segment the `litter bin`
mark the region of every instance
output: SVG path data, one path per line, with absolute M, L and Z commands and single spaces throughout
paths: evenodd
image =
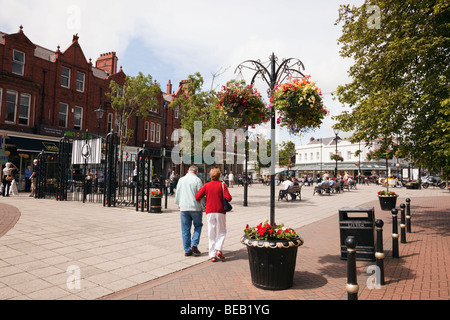
M 345 244 L 345 241 L 348 236 L 353 236 L 357 239 L 356 256 L 356 260 L 369 261 L 375 261 L 375 218 L 374 207 L 347 207 L 339 209 L 340 236 L 341 254 L 341 260 L 347 260 L 347 248 Z

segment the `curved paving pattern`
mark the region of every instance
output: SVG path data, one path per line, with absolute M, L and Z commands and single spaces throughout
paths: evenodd
M 20 215 L 20 211 L 16 208 L 12 206 L 2 203 L 0 203 L 0 237 L 4 236 L 7 232 L 13 228 L 19 219 L 21 214 Z

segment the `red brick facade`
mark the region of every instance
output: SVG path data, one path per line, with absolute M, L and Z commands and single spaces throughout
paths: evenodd
M 72 42 L 66 50 L 61 51 L 59 45 L 55 52 L 37 45 L 28 39 L 21 27 L 16 34 L 7 34 L 0 32 L 0 130 L 10 132 L 19 132 L 32 135 L 61 137 L 65 134 L 74 138 L 86 130 L 97 135 L 98 123 L 94 110 L 101 106 L 106 112 L 100 123 L 100 134 L 104 136 L 114 127 L 115 112 L 111 107 L 105 95 L 109 89 L 109 84 L 112 79 L 121 85 L 126 77 L 121 66 L 118 71 L 118 59 L 115 52 L 101 54 L 94 66 L 91 60 L 87 60 L 78 42 L 78 36 L 74 35 Z M 127 144 L 131 146 L 161 148 L 163 137 L 156 143 L 156 132 L 151 142 L 152 122 L 156 130 L 159 124 L 163 128 L 162 110 L 165 110 L 164 119 L 164 127 L 166 139 L 166 146 L 170 149 L 173 145 L 171 138 L 173 130 L 180 127 L 180 120 L 175 115 L 175 111 L 170 108 L 162 108 L 163 104 L 168 105 L 173 98 L 172 85 L 169 80 L 166 92 L 159 97 L 160 107 L 146 119 L 129 118 L 128 129 L 132 129 L 136 132 Z M 146 131 L 146 122 L 150 123 Z

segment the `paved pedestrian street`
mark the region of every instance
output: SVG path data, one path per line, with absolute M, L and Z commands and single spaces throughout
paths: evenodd
M 375 185 L 358 185 L 358 189 L 324 196 L 313 196 L 313 187 L 302 187 L 302 201 L 276 201 L 276 222 L 295 228 L 305 242 L 299 249 L 293 288 L 281 291 L 266 291 L 254 287 L 251 282 L 246 250 L 240 242 L 246 224 L 256 225 L 270 217 L 270 187 L 261 185 L 249 186 L 248 207 L 243 207 L 243 186 L 231 188 L 233 211 L 227 214 L 227 234 L 224 247 L 225 262 L 210 263 L 207 253 L 208 243 L 206 217 L 199 247 L 202 253 L 200 257 L 185 257 L 182 245 L 179 211 L 174 202 L 174 197 L 169 197 L 162 214 L 136 212 L 133 207 L 109 208 L 100 204 L 75 202 L 58 202 L 52 199 L 41 200 L 30 198 L 25 194 L 0 199 L 0 299 L 5 300 L 170 300 L 346 300 L 346 261 L 340 259 L 340 246 L 338 209 L 350 206 L 374 206 L 376 219 L 384 220 L 383 237 L 384 241 L 386 285 L 376 288 L 370 287 L 368 268 L 373 262 L 357 261 L 359 300 L 448 300 L 450 296 L 450 259 L 449 255 L 450 213 L 450 192 L 436 188 L 422 190 L 394 189 L 399 195 L 397 206 L 410 197 L 412 212 L 412 233 L 407 233 L 407 244 L 400 244 L 400 259 L 393 259 L 391 252 L 392 216 L 390 212 L 381 211 L 376 193 L 383 188 Z

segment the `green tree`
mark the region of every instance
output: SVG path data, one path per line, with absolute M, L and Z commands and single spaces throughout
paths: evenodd
M 204 82 L 203 77 L 198 72 L 193 75 L 189 75 L 188 82 L 185 94 L 178 97 L 168 106 L 174 108 L 178 106 L 180 111 L 181 124 L 181 128 L 187 130 L 191 135 L 191 145 L 190 149 L 193 154 L 194 152 L 194 139 L 192 136 L 195 129 L 195 122 L 202 121 L 202 135 L 209 129 L 217 129 L 222 132 L 228 128 L 233 128 L 233 122 L 224 118 L 217 106 L 217 96 L 215 90 L 204 91 L 202 89 Z M 203 143 L 201 147 L 202 150 L 212 142 L 203 139 Z M 180 144 L 183 144 L 183 139 Z
M 159 104 L 158 99 L 161 95 L 161 90 L 159 84 L 153 83 L 151 75 L 144 76 L 141 72 L 136 77 L 128 76 L 125 78 L 125 82 L 123 86 L 114 81 L 110 81 L 110 92 L 105 95 L 110 99 L 112 107 L 118 116 L 116 119 L 119 130 L 118 134 L 121 140 L 121 145 L 124 143 L 122 138 L 129 138 L 133 133 L 132 129 L 127 129 L 126 125 L 132 116 L 136 116 L 146 118 L 152 109 L 158 109 Z M 123 132 L 126 128 L 127 132 Z
M 337 122 L 336 127 L 348 131 L 353 131 L 352 142 L 366 141 L 370 142 L 382 137 L 383 141 L 382 149 L 386 150 L 394 145 L 393 141 L 398 139 L 398 154 L 419 166 L 442 171 L 447 175 L 450 170 L 450 105 L 449 101 L 450 31 L 450 15 L 449 2 L 445 0 L 426 0 L 422 1 L 402 0 L 382 0 L 378 1 L 367 1 L 360 7 L 345 5 L 341 6 L 336 24 L 342 24 L 342 36 L 337 40 L 342 46 L 340 53 L 342 57 L 354 59 L 355 63 L 349 71 L 352 82 L 337 88 L 336 94 L 339 101 L 350 106 L 351 110 L 334 117 Z
M 291 167 L 296 164 L 295 163 L 295 157 L 293 162 L 292 159 L 296 155 L 295 144 L 295 143 L 291 141 L 287 141 L 289 142 L 282 142 L 280 146 L 279 155 L 279 165 L 288 166 L 286 167 Z
M 128 121 L 132 116 L 136 116 L 146 118 L 151 110 L 158 109 L 159 104 L 158 99 L 161 95 L 161 90 L 159 84 L 153 82 L 151 75 L 144 76 L 141 72 L 135 77 L 127 76 L 123 85 L 113 81 L 110 82 L 110 92 L 105 95 L 110 99 L 112 108 L 116 111 L 116 124 L 118 127 L 118 133 L 120 141 L 120 147 L 119 166 L 121 171 L 124 146 L 134 133 L 132 129 L 128 129 L 127 126 Z M 121 181 L 121 174 L 119 178 Z

